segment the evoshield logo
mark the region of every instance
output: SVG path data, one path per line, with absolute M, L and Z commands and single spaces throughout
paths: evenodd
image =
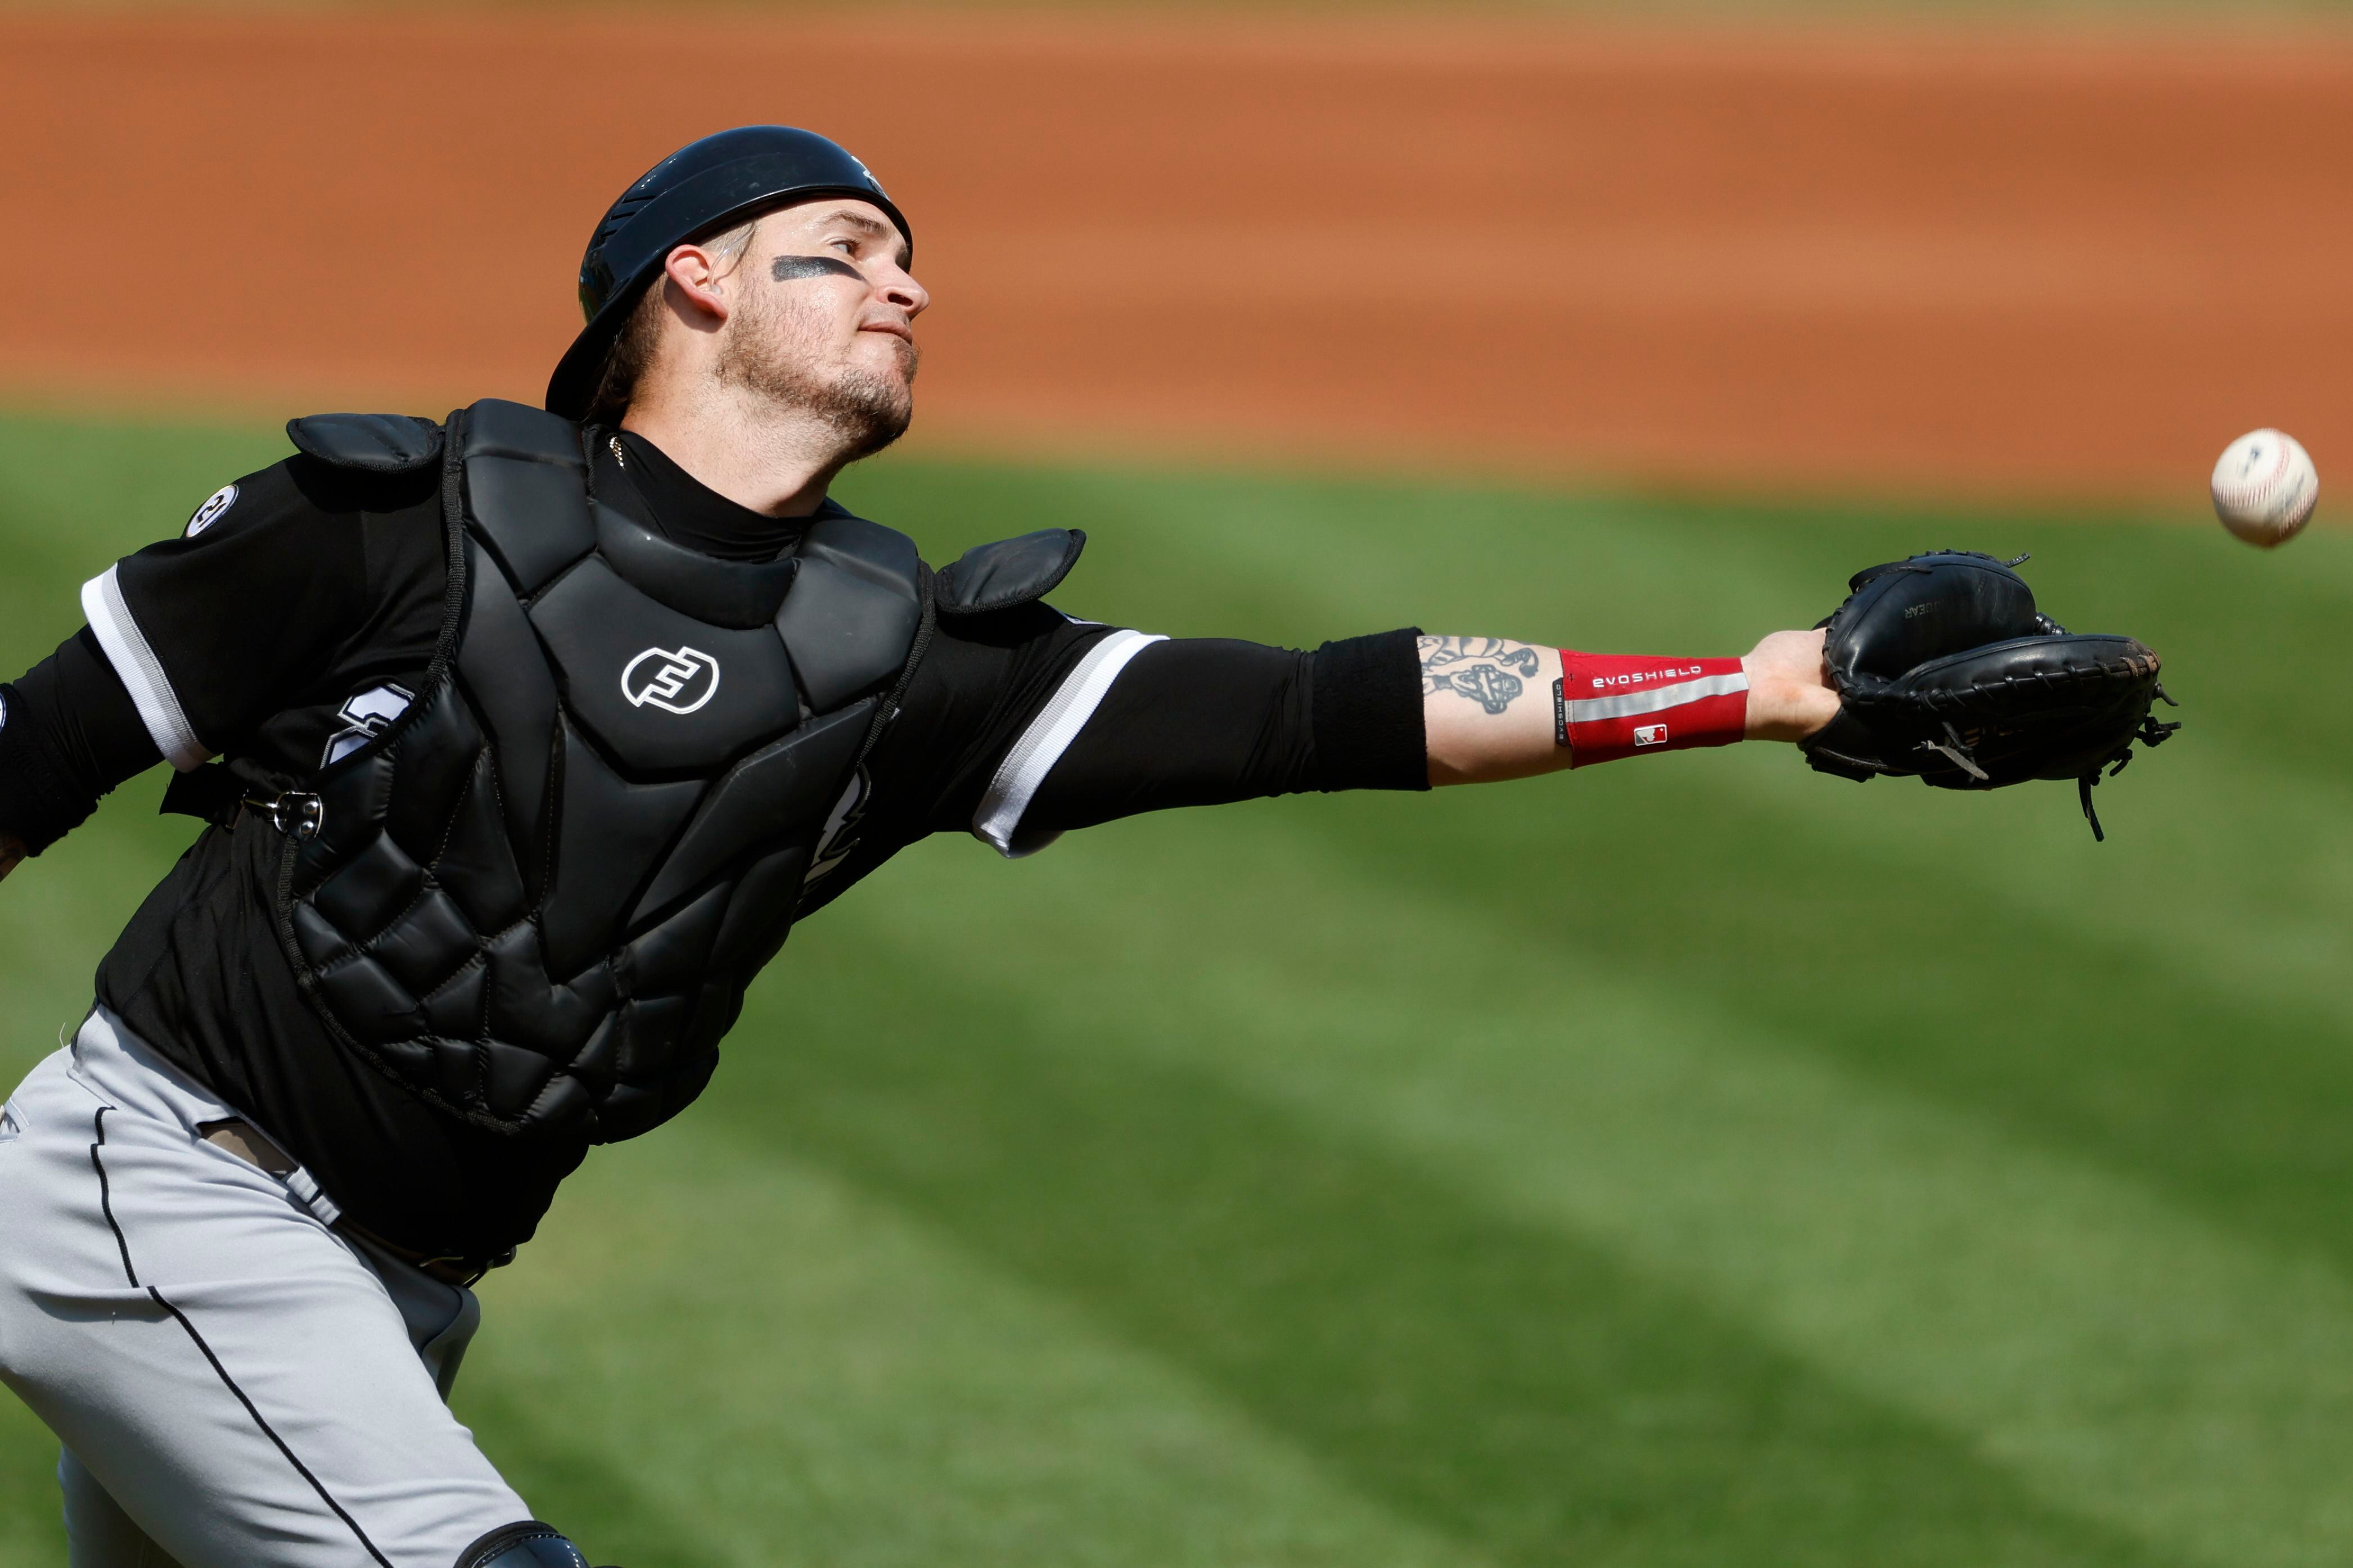
M 652 706 L 674 714 L 691 714 L 710 702 L 719 688 L 720 668 L 715 658 L 683 645 L 675 651 L 652 647 L 632 658 L 621 676 L 621 689 L 632 706 Z
M 1696 664 L 1688 668 L 1673 668 L 1598 676 L 1591 679 L 1591 687 L 1596 689 L 1641 685 L 1649 682 L 1681 680 L 1704 674 L 1703 668 Z

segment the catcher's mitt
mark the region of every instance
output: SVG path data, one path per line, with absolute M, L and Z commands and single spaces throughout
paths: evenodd
M 1993 789 L 2034 779 L 2074 780 L 2095 838 L 2104 838 L 2090 795 L 2105 767 L 2111 777 L 2130 761 L 2134 741 L 2155 747 L 2180 727 L 2151 716 L 2152 700 L 2172 701 L 2158 680 L 2161 661 L 2153 650 L 2127 636 L 2073 635 L 2037 610 L 2031 589 L 2008 563 L 1974 552 L 1943 551 L 1868 569 L 1851 579 L 1849 597 L 1823 625 L 1827 674 L 1842 700 L 1839 715 L 1800 746 L 1814 769 L 1860 781 L 1884 774 L 1912 775 L 1942 789 Z

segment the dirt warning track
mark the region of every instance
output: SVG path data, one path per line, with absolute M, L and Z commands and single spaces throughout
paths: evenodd
M 554 17 L 0 19 L 8 246 L 0 247 L 0 386 L 12 397 L 441 407 L 484 393 L 533 399 L 576 321 L 569 283 L 589 226 L 618 188 L 677 142 L 734 121 L 785 121 L 828 131 L 864 156 L 910 213 L 928 286 L 919 441 L 1313 458 L 1699 480 L 2193 500 L 2223 441 L 2260 423 L 2296 430 L 2327 471 L 2353 453 L 2353 49 L 2337 45 L 1634 34 L 1505 24 L 1259 25 L 1232 18 L 1086 26 L 945 20 L 768 22 L 739 13 L 650 24 Z

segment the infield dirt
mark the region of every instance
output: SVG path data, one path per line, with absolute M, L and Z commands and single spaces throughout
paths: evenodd
M 391 404 L 430 412 L 482 394 L 533 399 L 575 322 L 568 284 L 591 223 L 621 185 L 681 141 L 733 122 L 776 119 L 828 131 L 869 160 L 916 225 L 918 272 L 934 292 L 917 440 L 956 447 L 1280 458 L 1701 483 L 2198 501 L 2211 457 L 2242 429 L 2275 423 L 2301 435 L 2323 468 L 2353 449 L 2353 47 L 2325 40 L 2063 38 L 1971 33 L 1661 33 L 1523 23 L 803 19 L 676 15 L 654 23 L 533 16 L 0 17 L 8 246 L 0 248 L 0 385 L 16 399 L 251 408 Z

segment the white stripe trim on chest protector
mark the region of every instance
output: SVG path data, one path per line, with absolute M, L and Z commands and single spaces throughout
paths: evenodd
M 104 653 L 132 700 L 144 726 L 161 753 L 175 769 L 185 772 L 202 764 L 214 754 L 199 741 L 159 660 L 132 617 L 120 586 L 117 565 L 84 584 L 80 595 L 85 616 Z
M 1748 689 L 1748 681 L 1744 674 L 1730 674 L 1704 678 L 1605 698 L 1573 700 L 1567 705 L 1570 723 L 1582 723 L 1655 712 L 1707 698 L 1730 695 Z
M 1126 665 L 1145 647 L 1167 637 L 1124 629 L 1114 632 L 1092 647 L 1008 752 L 985 794 L 975 817 L 973 833 L 1008 858 L 1021 858 L 1043 849 L 1060 837 L 1059 833 L 1022 837 L 1019 823 L 1039 788 L 1092 718 Z

